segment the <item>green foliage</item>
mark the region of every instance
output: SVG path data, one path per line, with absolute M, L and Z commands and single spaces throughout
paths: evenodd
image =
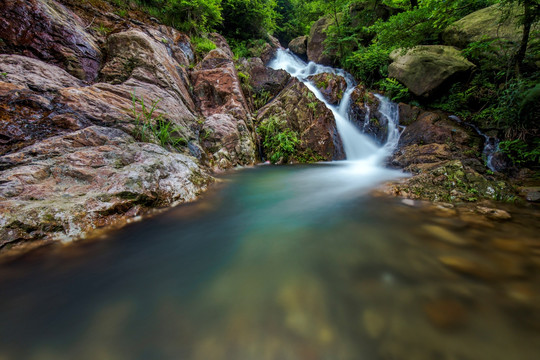
M 111 33 L 112 29 L 111 29 L 104 25 L 102 24 L 101 24 L 94 26 L 92 29 L 100 34 L 105 36 Z
M 227 39 L 236 60 L 243 58 L 256 57 L 260 57 L 263 53 L 266 48 L 267 42 L 263 39 L 240 40 L 233 38 Z
M 164 147 L 170 146 L 173 148 L 178 149 L 178 147 L 187 145 L 187 139 L 178 136 L 181 132 L 181 128 L 174 126 L 164 118 L 162 113 L 155 115 L 158 103 L 161 101 L 160 99 L 153 101 L 149 108 L 145 103 L 143 98 L 136 97 L 135 93 L 132 93 L 132 113 L 135 119 L 135 138 L 140 141 L 145 142 L 152 142 L 153 139 L 157 139 L 160 145 Z
M 205 37 L 203 37 L 195 36 L 191 38 L 191 42 L 195 50 L 195 55 L 196 55 L 198 59 L 202 59 L 207 53 L 214 49 L 216 49 L 216 44 L 211 40 Z
M 515 164 L 519 166 L 522 165 L 533 165 L 540 166 L 540 139 L 536 138 L 532 143 L 528 143 L 520 139 L 516 139 L 512 140 L 504 141 L 499 144 L 499 149 L 508 156 L 509 159 Z
M 368 47 L 362 47 L 357 50 L 344 59 L 344 66 L 357 77 L 369 84 L 373 84 L 375 80 L 387 77 L 388 73 L 388 66 L 390 63 L 389 55 L 391 50 L 375 45 Z
M 245 40 L 260 38 L 265 38 L 268 33 L 272 33 L 276 28 L 276 19 L 278 15 L 276 11 L 277 4 L 275 0 L 222 0 L 223 12 L 222 10 L 223 22 L 220 30 L 228 37 Z
M 260 90 L 262 91 L 257 92 L 252 95 L 253 101 L 253 105 L 256 111 L 257 110 L 261 108 L 268 103 L 272 96 L 270 92 L 265 90 Z
M 382 91 L 389 97 L 390 97 L 392 101 L 399 102 L 405 102 L 410 100 L 411 95 L 408 89 L 403 85 L 393 78 L 385 78 L 387 79 L 380 80 L 377 84 Z
M 293 159 L 297 151 L 297 148 L 300 142 L 298 138 L 298 133 L 288 128 L 285 120 L 279 119 L 274 117 L 270 117 L 262 122 L 257 129 L 258 134 L 261 136 L 263 148 L 270 161 L 273 163 L 281 162 L 286 163 Z

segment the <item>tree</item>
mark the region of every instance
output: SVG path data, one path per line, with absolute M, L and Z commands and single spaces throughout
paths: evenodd
M 516 3 L 523 7 L 523 16 L 521 17 L 521 21 L 523 25 L 523 31 L 521 40 L 519 48 L 514 58 L 514 63 L 518 72 L 522 66 L 524 61 L 529 41 L 531 28 L 534 23 L 540 21 L 540 4 L 539 0 L 506 0 L 506 2 L 512 3 Z

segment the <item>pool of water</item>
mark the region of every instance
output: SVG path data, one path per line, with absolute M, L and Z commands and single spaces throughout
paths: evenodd
M 540 352 L 540 248 L 538 214 L 529 209 L 511 208 L 512 221 L 490 222 L 472 209 L 405 203 L 399 200 L 367 195 L 373 184 L 400 175 L 386 169 L 364 174 L 370 166 L 320 165 L 313 166 L 263 167 L 242 170 L 229 175 L 199 202 L 179 206 L 159 215 L 108 234 L 104 240 L 41 248 L 13 262 L 0 265 L 0 360 L 93 359 L 276 360 L 380 360 L 473 360 L 538 360 Z

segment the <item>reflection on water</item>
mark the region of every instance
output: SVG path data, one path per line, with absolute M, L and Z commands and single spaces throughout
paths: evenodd
M 266 167 L 241 171 L 226 178 L 220 189 L 199 202 L 182 206 L 112 234 L 107 241 L 84 243 L 62 248 L 48 247 L 0 268 L 0 360 L 23 359 L 49 360 L 76 359 L 297 360 L 380 360 L 430 360 L 507 359 L 536 360 L 540 351 L 540 248 L 538 215 L 512 208 L 513 220 L 494 224 L 472 210 L 438 206 L 409 206 L 396 199 L 373 198 L 363 193 L 375 183 L 397 175 L 384 169 L 364 176 L 365 167 L 354 168 L 323 165 L 306 167 Z

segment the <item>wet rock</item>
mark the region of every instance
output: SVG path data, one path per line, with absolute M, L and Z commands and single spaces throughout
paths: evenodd
M 522 189 L 521 187 L 521 192 L 525 197 L 527 201 L 532 202 L 540 202 L 540 187 L 523 187 Z
M 265 66 L 260 58 L 250 58 L 248 59 L 244 59 L 240 61 L 240 70 L 249 75 L 248 83 L 255 94 L 261 94 L 265 91 L 269 97 L 275 97 L 287 84 L 290 81 L 291 77 L 288 73 L 283 70 L 275 70 Z
M 254 130 L 249 108 L 241 88 L 241 84 L 231 56 L 232 52 L 223 50 L 226 44 L 221 44 L 221 48 L 212 50 L 195 68 L 191 75 L 193 90 L 197 105 L 204 117 L 210 118 L 204 125 L 207 133 L 203 133 L 203 138 L 209 131 L 212 135 L 212 144 L 223 143 L 227 140 L 235 139 L 235 143 L 227 145 L 237 150 L 235 157 L 229 158 L 232 154 L 218 151 L 213 153 L 214 145 L 209 150 L 212 154 L 215 164 L 238 165 L 252 164 L 255 160 Z M 220 134 L 225 137 L 220 140 L 215 137 Z M 240 136 L 229 136 L 236 131 Z M 220 120 L 226 123 L 220 129 Z M 231 126 L 237 130 L 232 130 Z
M 392 165 L 403 168 L 407 171 L 410 171 L 416 173 L 427 168 L 426 164 L 439 164 L 443 161 L 452 159 L 452 154 L 448 145 L 433 143 L 426 145 L 411 145 L 398 150 L 395 154 L 392 160 Z
M 308 36 L 300 36 L 296 38 L 295 38 L 289 42 L 288 47 L 292 52 L 301 57 L 303 56 L 305 57 L 307 53 L 307 48 Z
M 382 314 L 373 309 L 364 310 L 362 318 L 364 327 L 371 338 L 376 339 L 380 337 L 384 332 L 387 325 L 386 320 Z
M 155 144 L 135 142 L 132 137 L 119 129 L 92 126 L 69 134 L 52 137 L 14 153 L 0 157 L 0 164 L 9 164 L 9 169 L 0 173 L 0 229 L 1 247 L 13 242 L 35 239 L 60 240 L 71 239 L 83 236 L 94 229 L 146 211 L 150 208 L 194 200 L 206 187 L 211 178 L 191 159 L 185 155 L 172 153 Z
M 381 103 L 377 97 L 366 89 L 363 85 L 357 85 L 351 94 L 351 101 L 350 120 L 364 133 L 368 135 L 382 145 L 386 140 L 388 136 L 388 127 L 387 120 L 379 111 Z
M 433 236 L 437 239 L 452 245 L 465 246 L 469 244 L 464 238 L 458 236 L 452 232 L 440 226 L 436 225 L 423 225 L 422 230 L 428 233 Z
M 507 252 L 522 254 L 526 253 L 528 249 L 527 245 L 519 239 L 496 238 L 491 241 L 494 247 L 494 248 Z
M 311 92 L 305 85 L 297 80 L 293 80 L 277 97 L 259 111 L 256 122 L 259 124 L 272 118 L 284 121 L 290 129 L 298 133 L 300 141 L 297 157 L 298 162 L 301 158 L 305 161 L 335 160 L 344 158 L 344 151 L 337 130 L 334 117 L 330 110 L 320 101 Z
M 311 27 L 307 44 L 307 56 L 308 60 L 319 64 L 331 66 L 335 61 L 336 54 L 335 51 L 330 54 L 325 54 L 325 47 L 324 42 L 327 37 L 326 31 L 329 26 L 333 24 L 333 19 L 329 16 L 325 16 L 316 21 Z
M 486 280 L 491 280 L 496 278 L 496 273 L 492 264 L 490 264 L 484 261 L 470 259 L 468 258 L 456 256 L 439 256 L 438 258 L 441 263 L 451 269 L 459 273 L 476 278 Z
M 399 146 L 402 147 L 415 144 L 419 145 L 434 144 L 432 143 L 459 146 L 468 146 L 472 145 L 474 149 L 479 149 L 480 139 L 470 131 L 457 124 L 442 114 L 431 112 L 422 112 L 415 121 L 404 130 L 399 141 Z
M 462 327 L 466 323 L 468 315 L 465 306 L 459 301 L 451 299 L 437 299 L 424 304 L 424 311 L 432 325 L 443 330 L 450 330 Z
M 52 0 L 12 0 L 0 2 L 0 11 L 2 15 L 0 21 L 0 31 L 3 40 L 2 52 L 22 55 L 39 59 L 45 62 L 59 66 L 77 78 L 91 82 L 96 79 L 102 57 L 98 46 L 95 40 L 85 29 L 85 25 L 77 15 L 61 4 Z
M 340 102 L 347 87 L 346 80 L 341 76 L 329 73 L 322 73 L 309 77 L 309 78 L 321 92 L 327 101 L 332 105 L 336 105 Z
M 420 108 L 403 103 L 399 103 L 398 106 L 400 124 L 403 125 L 407 126 L 414 122 L 418 119 L 418 117 L 422 111 Z
M 415 96 L 429 97 L 433 95 L 445 85 L 462 75 L 472 70 L 476 66 L 466 60 L 456 48 L 438 45 L 421 45 L 403 52 L 401 48 L 392 52 L 390 56 L 393 61 L 388 68 L 389 73 L 389 77 L 395 78 L 405 85 Z
M 477 207 L 476 208 L 477 212 L 488 217 L 489 218 L 493 220 L 507 220 L 511 219 L 511 216 L 507 211 L 499 209 L 495 209 L 479 206 Z

